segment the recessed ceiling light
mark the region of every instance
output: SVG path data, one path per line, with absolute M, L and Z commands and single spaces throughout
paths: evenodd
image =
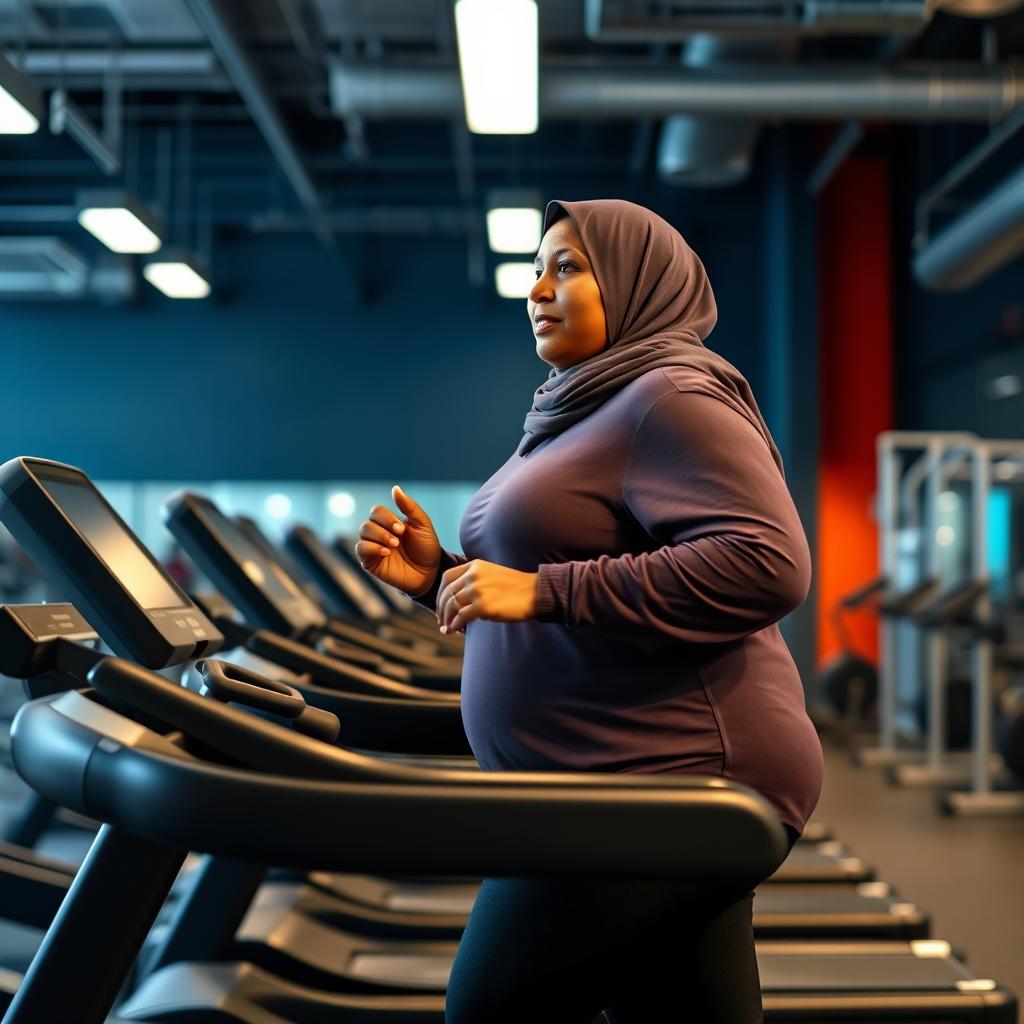
M 536 274 L 533 264 L 524 262 L 514 263 L 500 263 L 495 269 L 495 280 L 497 292 L 501 297 L 519 299 L 528 297 L 536 281 Z
M 540 244 L 542 224 L 542 215 L 539 209 L 528 207 L 496 207 L 488 210 L 486 218 L 489 244 L 492 251 L 499 253 L 535 253 Z

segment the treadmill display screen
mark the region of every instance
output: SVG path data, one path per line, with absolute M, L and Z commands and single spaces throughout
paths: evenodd
M 387 616 L 388 610 L 382 598 L 378 598 L 364 581 L 359 578 L 339 557 L 310 532 L 306 536 L 308 546 L 337 584 L 369 617 L 382 618 Z
M 141 607 L 147 610 L 184 607 L 184 601 L 149 558 L 135 538 L 121 523 L 91 487 L 39 474 L 39 480 L 54 501 L 78 529 L 107 566 L 131 594 Z
M 245 536 L 240 528 L 211 504 L 204 507 L 204 514 L 213 528 L 220 534 L 223 541 L 230 549 L 233 556 L 241 565 L 247 577 L 257 586 L 274 598 L 278 603 L 300 601 L 304 606 L 310 603 L 298 586 L 280 565 L 267 559 Z

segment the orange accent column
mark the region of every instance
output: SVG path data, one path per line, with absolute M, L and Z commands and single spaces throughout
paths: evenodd
M 883 159 L 855 156 L 847 160 L 823 192 L 819 205 L 820 427 L 820 460 L 816 567 L 818 590 L 818 663 L 832 657 L 841 647 L 829 614 L 839 599 L 878 574 L 878 540 L 871 505 L 876 486 L 875 438 L 892 425 L 892 332 L 891 216 L 888 168 Z M 877 659 L 877 629 L 873 617 L 855 612 L 846 618 L 857 652 Z

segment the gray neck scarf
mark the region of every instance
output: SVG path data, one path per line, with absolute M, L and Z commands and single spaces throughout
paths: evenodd
M 602 352 L 562 371 L 552 369 L 546 381 L 536 390 L 518 452 L 523 457 L 541 443 L 586 417 L 632 380 L 658 367 L 687 367 L 690 372 L 682 377 L 684 389 L 716 397 L 745 417 L 762 435 L 781 471 L 781 459 L 746 380 L 729 362 L 702 345 L 717 321 L 716 303 L 703 264 L 671 225 L 649 210 L 619 199 L 573 202 L 553 201 L 546 207 L 544 231 L 561 218 L 571 218 L 592 265 L 605 308 L 609 343 Z

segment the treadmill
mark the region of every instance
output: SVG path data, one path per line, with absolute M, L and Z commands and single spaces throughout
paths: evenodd
M 768 804 L 743 788 L 719 778 L 483 773 L 407 767 L 359 755 L 219 705 L 120 658 L 99 658 L 88 675 L 102 702 L 102 713 L 96 711 L 96 699 L 77 691 L 27 707 L 15 732 L 14 764 L 47 798 L 102 820 L 113 820 L 90 802 L 110 800 L 146 836 L 235 859 L 297 867 L 335 866 L 309 859 L 320 855 L 306 849 L 296 861 L 294 831 L 271 816 L 268 825 L 253 823 L 252 807 L 300 805 L 295 786 L 318 808 L 312 835 L 322 834 L 324 820 L 343 820 L 315 799 L 318 792 L 309 779 L 339 779 L 357 787 L 370 783 L 408 801 L 451 783 L 473 797 L 456 815 L 473 814 L 474 841 L 449 852 L 447 817 L 404 806 L 400 847 L 378 851 L 366 828 L 352 826 L 342 837 L 333 833 L 326 846 L 343 846 L 354 859 L 349 862 L 391 871 L 425 870 L 435 874 L 463 874 L 479 869 L 469 853 L 505 834 L 491 827 L 490 816 L 506 824 L 503 787 L 535 782 L 547 786 L 588 786 L 593 794 L 606 783 L 618 792 L 617 807 L 647 807 L 646 794 L 689 784 L 717 795 L 747 794 L 766 809 Z M 0 469 L 0 515 L 53 580 L 70 589 L 86 591 L 92 600 L 88 618 L 131 650 L 146 650 L 170 662 L 184 638 L 179 634 L 177 616 L 187 619 L 189 606 L 80 471 L 36 460 L 18 460 Z M 915 991 L 941 992 L 928 1006 L 960 1020 L 981 994 L 999 990 L 990 979 L 974 979 L 942 943 L 762 943 L 759 953 L 767 971 L 774 971 L 789 1014 L 808 1017 L 810 1001 L 798 993 L 819 992 L 836 984 L 828 981 L 830 970 L 852 991 L 856 1014 L 864 1014 L 867 1005 L 899 1016 L 899 1007 L 912 1007 L 920 1020 L 922 1002 L 912 999 Z M 727 850 L 710 851 L 722 835 L 713 822 L 689 821 L 675 831 L 666 820 L 656 841 L 624 820 L 605 837 L 608 821 L 618 816 L 589 818 L 545 805 L 543 827 L 531 840 L 543 844 L 543 851 L 533 850 L 525 834 L 500 851 L 495 873 L 558 874 L 561 869 L 657 878 L 667 870 L 650 862 L 670 863 L 669 874 L 704 857 L 702 871 L 753 854 L 732 836 Z M 161 794 L 118 796 L 114 779 L 103 775 L 108 757 L 127 751 L 136 737 L 142 745 L 157 742 L 158 763 L 181 757 L 176 733 L 183 734 L 183 785 L 190 779 L 199 812 L 174 785 Z M 264 794 L 233 790 L 229 813 L 221 809 L 207 777 L 200 780 L 193 771 L 201 758 L 222 748 L 231 785 L 242 780 L 239 766 L 259 758 L 259 766 L 273 772 L 292 771 L 300 781 Z M 353 957 L 352 970 L 369 985 L 399 984 L 392 974 L 409 969 L 411 957 L 371 947 Z M 588 820 L 600 821 L 600 842 L 590 836 L 588 867 L 552 867 L 551 852 L 580 841 L 580 829 Z M 54 737 L 44 727 L 34 740 L 30 722 L 47 723 L 67 732 L 69 721 L 86 731 L 102 726 L 105 742 L 92 735 L 83 754 L 73 754 L 75 743 L 66 735 Z M 174 738 L 159 744 L 146 729 L 115 727 L 113 715 L 134 708 L 140 726 L 164 722 Z M 210 845 L 198 835 L 206 815 L 225 828 L 226 845 Z M 308 710 L 297 693 L 279 717 L 298 727 Z M 188 646 L 208 654 L 216 638 L 206 628 L 194 629 Z M 247 852 L 241 821 L 259 831 L 260 856 Z M 422 846 L 422 826 L 426 820 L 446 839 Z M 171 837 L 166 828 L 177 814 L 185 831 Z M 57 761 L 37 775 L 30 768 L 47 757 Z M 75 775 L 78 768 L 99 773 L 92 783 Z M 379 820 L 395 823 L 386 813 L 401 813 L 396 807 L 378 812 Z M 142 778 L 127 758 L 131 783 Z M 987 1008 L 1007 994 L 979 999 Z M 650 842 L 659 852 L 635 849 Z M 198 746 L 189 746 L 187 736 L 195 735 Z M 160 607 L 169 597 L 177 606 Z
M 379 678 L 354 667 L 341 676 L 333 659 L 310 651 L 305 645 L 262 631 L 253 634 L 226 616 L 217 620 L 217 627 L 227 635 L 241 633 L 248 651 L 267 659 L 248 668 L 276 670 L 281 665 L 295 673 L 315 673 L 318 681 L 327 675 L 327 687 L 293 674 L 288 680 L 315 706 L 338 714 L 342 722 L 341 742 L 359 749 L 439 754 L 467 751 L 455 694 L 436 694 Z M 317 622 L 316 609 L 293 587 L 286 587 L 277 568 L 241 536 L 241 531 L 209 502 L 196 496 L 180 495 L 170 501 L 167 515 L 182 528 L 178 539 L 189 549 L 207 556 L 200 564 L 216 583 L 232 583 L 250 609 L 263 615 L 265 622 L 281 623 L 300 636 L 303 623 Z M 839 882 L 852 886 L 872 881 L 873 871 L 837 841 L 818 844 L 799 844 L 771 881 L 800 884 Z M 94 518 L 106 503 L 81 471 L 56 467 L 78 481 L 78 496 L 88 493 Z M 36 465 L 45 473 L 50 465 L 38 459 L 9 463 L 12 478 L 31 477 Z M 377 688 L 369 694 L 384 694 L 369 702 L 340 691 L 369 678 Z M 905 902 L 887 895 L 881 896 L 877 890 L 860 890 L 861 901 L 888 900 L 897 905 L 897 914 L 908 912 Z M 475 887 L 469 883 L 460 894 L 449 892 L 457 902 L 450 908 L 459 914 L 475 895 Z M 146 666 L 160 669 L 167 663 L 138 648 L 128 652 Z M 78 602 L 96 602 L 97 594 L 84 591 L 80 566 L 73 594 Z M 100 562 L 92 567 L 106 588 L 116 585 Z M 397 744 L 384 722 L 407 722 Z M 66 518 L 82 522 L 84 535 L 90 536 L 90 522 L 76 515 L 75 508 L 65 508 Z M 111 510 L 102 528 L 114 528 Z M 899 928 L 910 926 L 902 919 L 891 922 Z M 107 641 L 118 651 L 116 636 Z M 116 520 L 118 530 L 128 531 L 121 521 Z M 876 903 L 871 906 L 872 913 L 882 908 Z M 180 600 L 188 600 L 175 588 Z M 411 694 L 417 699 L 401 700 Z
M 235 514 L 232 518 L 249 540 L 268 560 L 278 563 L 307 594 L 315 604 L 324 609 L 331 616 L 360 626 L 381 638 L 427 653 L 454 658 L 462 658 L 465 638 L 461 635 L 440 635 L 434 616 L 433 624 L 394 616 L 383 599 L 366 585 L 364 571 L 359 577 L 342 565 L 343 575 L 337 581 L 344 584 L 346 599 L 336 601 L 326 594 L 315 576 L 301 559 L 296 558 L 286 539 L 283 548 L 271 542 L 254 520 L 247 516 Z
M 786 849 L 781 827 L 768 803 L 750 790 L 718 778 L 421 772 L 417 782 L 394 783 L 392 766 L 380 761 L 356 779 L 347 753 L 278 724 L 199 696 L 121 658 L 106 658 L 89 671 L 92 688 L 32 702 L 19 713 L 14 742 L 15 763 L 23 777 L 51 799 L 106 822 L 5 1019 L 10 1024 L 57 1020 L 73 1004 L 79 1024 L 103 1022 L 188 848 L 247 862 L 275 862 L 294 868 L 360 871 L 374 865 L 399 873 L 425 868 L 438 875 L 673 877 L 702 885 L 709 877 L 741 879 L 763 873 Z M 782 943 L 758 946 L 767 1017 L 773 1020 L 920 1021 L 1014 1024 L 1017 1000 L 993 980 L 977 977 L 941 943 Z M 152 973 L 118 1010 L 119 1019 L 144 1021 L 347 1022 L 443 1020 L 443 997 L 324 993 L 243 964 L 179 963 Z M 380 980 L 396 966 L 370 953 L 356 965 L 363 978 Z M 428 845 L 421 840 L 426 820 L 439 823 Z M 324 820 L 346 823 L 346 829 L 321 829 Z
M 217 607 L 216 625 L 232 647 L 244 647 L 252 669 L 269 672 L 274 665 L 292 672 L 289 681 L 313 704 L 338 715 L 343 724 L 342 741 L 353 748 L 418 755 L 472 756 L 461 723 L 458 695 L 432 677 L 422 687 L 409 668 L 391 663 L 380 665 L 381 654 L 357 647 L 329 631 L 329 618 L 304 595 L 277 564 L 270 561 L 248 541 L 240 529 L 209 502 L 192 494 L 173 497 L 166 511 L 173 526 L 191 538 L 185 547 L 197 556 L 203 571 L 253 625 L 246 625 Z
M 132 605 L 134 585 L 130 591 L 104 560 L 101 552 L 110 549 L 119 559 L 130 544 L 136 548 L 135 573 L 141 571 L 148 556 L 85 477 L 77 471 L 36 460 L 22 460 L 20 464 L 6 467 L 11 480 L 20 480 L 20 486 L 4 487 L 14 494 L 27 487 L 27 495 L 9 503 L 4 511 L 9 518 L 18 519 L 18 506 L 25 505 L 22 535 L 39 562 L 51 567 L 51 574 L 62 580 L 66 588 L 74 589 L 96 609 L 91 615 L 96 621 L 109 622 L 111 614 L 140 616 L 147 614 L 139 599 Z M 889 918 L 890 927 L 897 917 L 906 928 L 915 927 L 913 905 L 895 901 L 885 904 L 886 892 L 857 892 L 861 899 L 859 909 L 849 892 L 836 894 L 844 906 L 832 906 L 831 912 L 848 918 L 867 911 L 866 901 L 875 900 L 871 910 L 884 928 L 883 918 Z M 825 930 L 830 912 L 828 894 L 823 892 L 814 907 L 810 900 L 811 893 L 804 893 L 804 906 L 796 908 L 796 914 L 821 930 Z M 760 933 L 776 934 L 799 931 L 803 925 L 791 916 L 787 921 L 785 908 L 777 899 L 775 908 L 767 909 L 777 917 L 761 924 Z M 157 658 L 150 663 L 161 666 L 178 652 L 153 654 L 155 649 L 132 641 L 124 650 L 136 657 Z M 289 907 L 281 903 L 279 890 L 276 899 L 254 906 L 254 915 L 263 917 L 288 911 Z M 321 902 L 320 913 L 336 923 L 346 914 L 351 915 L 351 908 L 326 906 Z M 110 638 L 112 645 L 125 644 L 123 637 L 133 635 L 130 626 L 122 622 L 119 628 L 111 627 Z M 183 604 L 188 600 L 165 578 L 163 594 Z M 334 947 L 342 952 L 328 960 L 332 964 L 342 963 L 345 939 L 341 937 Z M 53 502 L 59 498 L 60 518 L 39 499 Z M 47 529 L 48 516 L 51 530 L 54 524 L 68 536 L 53 538 Z M 120 598 L 113 611 L 102 611 L 112 594 Z M 370 923 L 372 928 L 400 922 L 381 920 L 380 915 Z M 157 582 L 149 581 L 146 589 L 155 593 L 161 590 Z M 149 569 L 161 575 L 159 568 L 150 560 Z M 458 926 L 449 922 L 449 939 Z M 427 921 L 401 922 L 406 925 L 414 922 L 424 927 Z M 53 474 L 57 475 L 57 482 L 47 479 Z M 863 928 L 853 934 L 866 934 Z M 294 959 L 297 951 L 287 954 Z M 318 969 L 314 963 L 309 972 Z M 250 921 L 249 934 L 254 930 Z M 308 913 L 308 904 L 302 909 Z
M 845 888 L 773 894 L 769 889 L 758 905 L 761 935 L 803 934 L 862 935 L 920 938 L 928 934 L 929 920 L 916 906 L 876 884 L 853 886 L 864 881 L 870 870 L 838 843 L 799 844 L 773 878 L 773 882 L 806 883 L 834 879 L 836 871 L 844 872 Z M 297 891 L 288 902 L 257 903 L 253 911 L 263 922 L 255 931 L 262 942 L 280 926 L 281 915 L 301 903 L 306 912 L 364 932 L 371 927 L 405 935 L 409 929 L 450 939 L 457 937 L 477 889 L 472 882 L 438 888 L 421 882 L 392 881 L 385 894 L 378 879 L 328 879 L 320 876 L 314 882 L 338 902 L 328 905 Z M 153 561 L 82 472 L 35 459 L 7 464 L 8 475 L 42 498 L 59 501 L 64 522 L 77 529 L 77 536 L 87 538 L 110 531 L 138 548 L 139 556 Z M 93 543 L 80 543 L 74 564 L 52 550 L 53 538 L 34 527 L 25 531 L 26 542 L 80 604 L 97 607 L 107 591 L 125 589 Z M 111 648 L 155 669 L 183 661 L 179 651 L 168 657 L 135 643 L 126 645 L 119 637 L 126 627 L 96 613 L 94 621 L 111 624 L 104 634 Z M 284 678 L 318 707 L 325 707 L 320 690 L 293 673 Z M 239 546 L 231 554 L 246 561 L 253 578 L 263 571 L 255 553 Z M 394 713 L 393 703 L 370 705 L 378 717 L 390 718 Z M 75 484 L 61 487 L 48 482 L 47 474 L 59 473 Z M 240 628 L 228 615 L 217 621 L 217 627 L 227 632 Z M 134 586 L 111 615 L 121 616 L 132 599 Z M 164 592 L 178 602 L 192 602 L 176 588 Z M 469 762 L 456 760 L 448 765 L 467 769 Z M 238 925 L 250 936 L 254 932 L 239 919 Z M 153 569 L 172 588 L 162 568 Z M 249 906 L 247 900 L 237 906 L 240 914 Z M 11 516 L 18 514 L 14 502 L 9 502 Z M 280 667 L 265 663 L 281 678 Z M 344 960 L 340 951 L 330 964 Z M 436 767 L 437 761 L 426 761 L 423 766 Z M 423 720 L 425 734 L 432 723 Z M 419 738 L 427 746 L 429 734 Z M 135 603 L 145 605 L 141 594 Z
M 302 922 L 295 911 L 311 915 L 310 901 L 288 913 L 285 903 L 291 891 L 288 886 L 263 887 L 232 945 L 231 941 L 236 925 L 231 915 L 238 904 L 234 895 L 263 878 L 265 871 L 257 865 L 240 871 L 237 862 L 208 857 L 167 925 L 165 939 L 150 952 L 144 975 L 180 960 L 182 951 L 206 959 L 224 959 L 225 953 L 257 958 L 262 966 L 288 974 L 291 984 L 319 984 L 319 988 L 364 989 L 369 992 L 387 983 L 396 988 L 395 971 L 400 969 L 406 988 L 412 976 L 416 987 L 442 987 L 460 929 L 450 924 L 446 933 L 431 934 L 438 926 L 421 921 L 404 936 L 396 935 L 393 923 L 371 918 L 368 924 L 351 915 L 348 908 L 332 906 L 328 921 Z M 79 644 L 80 632 L 63 632 L 76 622 L 88 628 L 71 605 L 49 606 L 5 606 L 0 609 L 0 669 L 7 674 L 44 677 L 42 682 L 55 690 L 54 680 L 80 680 L 84 670 L 102 659 L 100 654 Z M 789 935 L 811 933 L 825 924 L 821 909 L 809 905 L 795 911 L 776 911 L 777 920 L 765 919 L 765 906 L 758 908 L 758 931 L 763 935 Z M 326 924 L 351 924 L 361 932 L 356 936 L 331 935 Z M 847 912 L 854 911 L 861 928 L 849 934 L 867 935 L 864 906 L 855 907 L 847 900 Z M 44 928 L 67 886 L 61 892 L 51 885 Z M 269 941 L 258 937 L 259 927 L 275 915 L 274 922 Z M 388 925 L 380 935 L 407 942 L 372 942 L 382 924 Z M 896 935 L 877 912 L 882 935 Z M 330 980 L 340 964 L 346 968 L 340 983 Z M 38 885 L 24 896 L 39 899 Z M 903 905 L 904 924 L 912 925 Z M 832 907 L 832 914 L 842 913 L 842 907 Z M 899 908 L 894 906 L 889 916 L 894 919 Z M 258 943 L 266 947 L 258 956 Z
M 403 592 L 384 583 L 363 570 L 355 550 L 357 540 L 338 533 L 329 548 L 357 574 L 363 574 L 368 585 L 379 593 L 395 612 L 412 617 L 425 617 L 428 622 L 435 622 L 435 617 L 415 601 Z
M 438 631 L 436 617 L 404 594 L 374 578 L 356 562 L 355 567 L 317 537 L 307 525 L 295 524 L 285 533 L 284 546 L 287 551 L 323 594 L 330 607 L 340 614 L 359 615 L 371 620 L 391 623 L 426 638 L 444 640 L 456 651 L 464 646 L 464 636 L 460 634 L 441 635 Z M 393 603 L 389 605 L 383 592 L 370 586 L 371 579 L 394 594 L 406 597 L 413 610 L 398 611 Z
M 404 668 L 412 685 L 457 688 L 461 675 L 461 659 L 448 654 L 429 653 L 377 636 L 372 629 L 343 618 L 329 617 L 303 593 L 278 560 L 271 560 L 253 546 L 238 527 L 208 498 L 187 492 L 180 492 L 168 499 L 164 506 L 164 520 L 169 530 L 219 590 L 240 609 L 248 621 L 262 628 L 299 636 L 314 643 L 320 641 L 368 650 Z M 261 564 L 271 568 L 270 578 L 252 572 L 251 554 L 261 554 Z

